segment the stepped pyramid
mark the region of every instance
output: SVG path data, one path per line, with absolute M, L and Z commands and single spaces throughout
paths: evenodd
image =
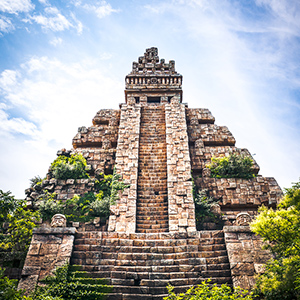
M 251 156 L 248 150 L 235 148 L 235 139 L 226 126 L 216 126 L 214 118 L 208 109 L 192 109 L 182 102 L 182 76 L 175 71 L 175 61 L 159 60 L 157 48 L 149 48 L 132 66 L 132 71 L 125 78 L 125 101 L 118 110 L 100 110 L 95 116 L 91 127 L 80 127 L 74 139 L 72 152 L 81 153 L 91 167 L 91 176 L 101 173 L 112 174 L 114 167 L 125 183 L 130 185 L 120 196 L 115 205 L 111 206 L 111 214 L 107 223 L 73 224 L 69 227 L 42 227 L 35 229 L 31 244 L 22 273 L 19 288 L 32 288 L 49 272 L 66 261 L 80 265 L 94 277 L 104 277 L 115 287 L 107 299 L 162 299 L 167 295 L 166 284 L 175 285 L 175 292 L 183 292 L 189 287 L 209 278 L 215 283 L 251 288 L 254 284 L 254 275 L 261 272 L 263 263 L 270 258 L 270 253 L 261 249 L 262 240 L 251 233 L 248 224 L 262 204 L 275 207 L 282 195 L 282 191 L 274 178 L 257 177 L 250 179 L 222 178 L 211 178 L 206 166 L 213 156 L 227 155 L 231 153 L 244 153 Z M 218 210 L 223 220 L 222 226 L 209 222 L 204 223 L 202 230 L 196 229 L 194 197 L 192 173 L 197 190 L 206 190 L 209 196 L 219 199 Z M 93 191 L 93 184 L 89 179 L 73 180 L 58 180 L 49 178 L 42 183 L 43 187 L 56 192 L 59 200 L 71 199 L 75 194 L 83 195 L 86 191 Z M 32 188 L 26 191 L 28 204 L 38 195 Z M 255 161 L 253 169 L 257 175 L 260 168 Z M 59 151 L 57 155 L 63 155 L 65 151 Z

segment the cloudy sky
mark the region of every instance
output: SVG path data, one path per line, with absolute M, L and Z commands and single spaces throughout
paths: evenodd
M 288 187 L 300 178 L 300 4 L 298 0 L 117 0 L 110 1 L 80 0 L 0 0 L 0 189 L 11 192 L 19 198 L 24 198 L 24 189 L 29 186 L 29 179 L 37 175 L 44 176 L 57 151 L 62 148 L 70 149 L 72 139 L 80 126 L 90 126 L 92 118 L 100 108 L 118 108 L 118 104 L 124 102 L 124 77 L 130 72 L 132 63 L 150 47 L 158 47 L 160 58 L 176 60 L 176 70 L 183 75 L 184 101 L 191 107 L 209 108 L 216 119 L 216 124 L 228 126 L 236 139 L 238 147 L 248 148 L 261 167 L 260 175 L 276 178 L 281 187 Z

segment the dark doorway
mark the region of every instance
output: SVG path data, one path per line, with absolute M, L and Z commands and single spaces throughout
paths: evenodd
M 147 97 L 147 103 L 160 103 L 161 99 L 161 97 Z

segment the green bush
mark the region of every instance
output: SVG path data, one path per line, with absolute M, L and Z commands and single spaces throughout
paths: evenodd
M 254 233 L 260 235 L 265 242 L 265 248 L 270 250 L 274 258 L 267 263 L 265 272 L 258 277 L 256 285 L 256 291 L 261 299 L 272 300 L 287 300 L 300 299 L 300 210 L 300 182 L 294 184 L 291 188 L 285 190 L 285 194 L 283 198 L 280 202 L 277 209 L 273 210 L 272 208 L 262 207 L 259 209 L 259 213 L 255 220 L 251 223 L 251 228 Z
M 220 223 L 221 221 L 221 216 L 215 214 L 212 210 L 213 206 L 218 204 L 219 200 L 209 196 L 208 194 L 208 190 L 204 189 L 195 194 L 194 198 L 195 208 L 195 215 L 197 231 L 203 229 L 203 223 L 209 220 L 211 222 L 216 223 Z
M 58 179 L 76 179 L 87 178 L 89 177 L 87 171 L 87 163 L 84 157 L 80 154 L 73 154 L 69 157 L 64 155 L 59 156 L 55 159 L 51 165 L 50 170 L 55 178 Z
M 166 300 L 252 300 L 253 298 L 251 293 L 249 294 L 247 290 L 242 290 L 244 289 L 238 288 L 234 289 L 234 292 L 228 285 L 224 284 L 219 287 L 215 284 L 213 285 L 209 285 L 209 280 L 206 282 L 204 281 L 196 287 L 192 287 L 188 289 L 186 293 L 174 294 L 174 287 L 170 286 L 167 287 L 168 291 L 168 296 L 163 299 Z
M 34 187 L 36 185 L 40 185 L 42 184 L 42 180 L 43 180 L 39 175 L 37 176 L 36 176 L 30 179 L 30 187 Z
M 17 290 L 17 284 L 18 284 L 17 280 L 12 280 L 5 276 L 4 275 L 4 268 L 3 270 L 0 266 L 0 300 L 20 300 L 27 299 L 23 297 L 24 293 L 25 292 L 21 290 Z
M 253 160 L 248 156 L 241 154 L 232 153 L 228 156 L 222 157 L 211 157 L 211 163 L 207 166 L 211 171 L 211 176 L 217 178 L 240 178 L 249 179 L 255 177 L 253 170 Z
M 74 197 L 65 201 L 58 201 L 54 200 L 55 195 L 46 192 L 42 201 L 39 206 L 39 210 L 41 215 L 44 220 L 50 220 L 54 214 L 60 213 L 65 215 L 68 221 L 87 222 L 96 217 L 108 218 L 110 214 L 110 205 L 114 204 L 118 198 L 119 192 L 130 186 L 124 184 L 120 179 L 121 179 L 120 175 L 114 173 L 113 175 L 101 175 L 96 179 L 95 184 L 97 191 L 96 193 L 92 192 L 86 193 L 82 196 L 75 195 Z
M 71 300 L 92 300 L 105 299 L 105 295 L 111 291 L 113 287 L 106 285 L 105 279 L 95 278 L 90 278 L 88 273 L 81 271 L 79 266 L 72 266 L 67 264 L 55 270 L 54 276 L 48 276 L 43 280 L 44 286 L 37 286 L 32 296 L 33 299 L 37 300 L 41 300 L 48 299 L 45 297 L 56 297 L 52 299 Z

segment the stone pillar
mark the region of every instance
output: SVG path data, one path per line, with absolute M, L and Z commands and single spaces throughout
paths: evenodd
M 140 129 L 141 107 L 139 104 L 130 105 L 123 104 L 121 108 L 121 113 L 118 137 L 118 140 L 116 156 L 116 173 L 121 175 L 125 184 L 129 184 L 131 186 L 124 190 L 123 194 L 119 197 L 116 204 L 111 206 L 111 212 L 112 214 L 109 219 L 108 231 L 135 233 L 136 227 L 136 211 L 137 189 L 138 163 L 139 139 Z
M 195 218 L 195 209 L 192 191 L 191 166 L 189 151 L 187 130 L 185 109 L 185 105 L 180 103 L 180 95 L 172 97 L 170 104 L 165 104 L 166 128 L 167 158 L 168 184 L 168 198 L 169 220 L 169 231 L 174 232 L 178 231 L 182 232 L 189 231 L 196 231 Z
M 233 283 L 234 288 L 239 287 L 249 290 L 253 288 L 255 284 L 255 275 L 264 272 L 264 264 L 273 257 L 268 250 L 262 250 L 263 242 L 260 237 L 251 232 L 249 226 L 225 226 L 224 228 L 225 242 L 227 250 L 230 266 Z
M 19 282 L 18 289 L 26 289 L 27 293 L 34 290 L 37 283 L 46 276 L 51 274 L 54 269 L 70 262 L 74 241 L 75 231 L 75 227 L 63 228 L 34 228 L 31 242 L 23 268 L 21 278 Z

